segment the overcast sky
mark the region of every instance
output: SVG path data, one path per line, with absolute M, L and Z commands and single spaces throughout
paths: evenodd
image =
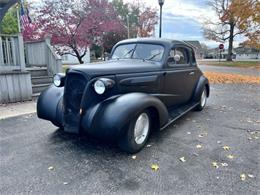
M 209 18 L 216 20 L 217 18 L 214 11 L 207 5 L 207 0 L 165 0 L 165 4 L 163 6 L 163 18 L 162 37 L 173 39 L 186 40 L 197 40 L 206 44 L 211 47 L 215 47 L 220 44 L 213 41 L 206 40 L 203 36 L 202 25 L 205 20 Z M 143 0 L 145 4 L 153 7 L 158 8 L 158 15 L 159 13 L 159 9 L 158 0 Z M 242 41 L 242 37 L 235 39 L 234 46 L 238 46 L 238 43 Z M 158 25 L 156 28 L 156 36 L 158 36 Z M 133 0 L 123 0 L 126 2 L 133 2 Z M 226 49 L 228 44 L 225 44 Z

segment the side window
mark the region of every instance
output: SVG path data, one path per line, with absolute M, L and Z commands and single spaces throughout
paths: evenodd
M 168 64 L 170 67 L 179 66 L 187 66 L 189 63 L 189 53 L 187 49 L 182 47 L 176 47 L 178 48 L 174 48 L 171 50 L 168 62 Z
M 196 60 L 194 51 L 191 52 L 192 58 L 192 64 L 195 65 L 196 65 Z

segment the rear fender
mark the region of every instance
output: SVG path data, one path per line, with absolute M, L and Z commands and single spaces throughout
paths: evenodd
M 197 83 L 197 84 L 196 88 L 194 92 L 193 101 L 197 102 L 200 101 L 200 97 L 203 91 L 204 87 L 206 87 L 207 93 L 207 97 L 209 97 L 210 91 L 209 82 L 207 78 L 203 75 L 202 75 Z

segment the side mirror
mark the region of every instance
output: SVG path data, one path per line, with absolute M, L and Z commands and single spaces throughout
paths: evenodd
M 174 60 L 175 62 L 179 62 L 181 58 L 180 55 L 176 54 L 175 56 L 174 54 Z

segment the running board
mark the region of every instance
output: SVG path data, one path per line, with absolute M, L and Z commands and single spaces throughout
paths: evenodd
M 175 121 L 184 115 L 188 112 L 195 108 L 199 103 L 191 103 L 187 105 L 184 105 L 184 106 L 171 110 L 169 110 L 169 118 L 168 123 L 163 126 L 160 130 L 164 130 L 166 128 Z

